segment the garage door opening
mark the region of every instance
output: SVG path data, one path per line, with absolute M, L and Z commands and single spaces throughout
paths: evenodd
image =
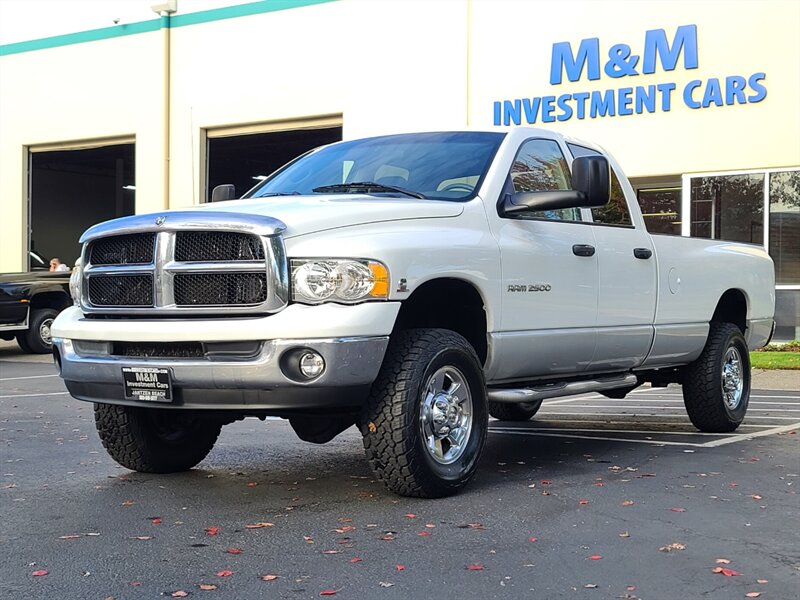
M 261 180 L 291 160 L 311 149 L 342 140 L 342 126 L 331 127 L 216 137 L 209 132 L 207 152 L 208 178 L 206 201 L 211 201 L 211 195 L 215 186 L 223 184 L 233 184 L 235 188 L 235 197 L 240 197 Z
M 36 270 L 49 267 L 49 260 L 56 257 L 71 268 L 80 253 L 79 237 L 88 227 L 105 220 L 134 214 L 135 198 L 134 143 L 128 143 L 85 149 L 30 152 L 30 196 L 29 269 Z

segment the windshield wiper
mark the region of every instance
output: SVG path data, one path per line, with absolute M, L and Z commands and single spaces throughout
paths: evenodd
M 400 187 L 381 184 L 379 183 L 365 181 L 363 182 L 355 182 L 329 185 L 313 188 L 313 192 L 317 193 L 358 192 L 369 194 L 371 193 L 394 192 L 421 199 L 427 199 L 427 197 L 418 192 Z
M 268 197 L 283 196 L 298 195 L 302 195 L 297 191 L 290 192 L 276 192 L 266 193 L 262 195 L 256 196 L 254 197 L 261 198 Z

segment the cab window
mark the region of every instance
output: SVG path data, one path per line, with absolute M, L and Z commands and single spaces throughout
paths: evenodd
M 510 183 L 514 193 L 565 190 L 571 189 L 571 178 L 568 166 L 565 158 L 558 143 L 552 140 L 540 139 L 533 139 L 524 143 L 515 158 L 510 171 Z M 519 217 L 527 219 L 542 219 L 568 221 L 581 221 L 581 210 L 577 208 L 520 213 Z
M 627 202 L 618 177 L 612 167 L 610 175 L 610 187 L 609 202 L 603 207 L 595 208 L 591 209 L 593 223 L 616 226 L 633 227 L 632 222 L 628 208 Z M 567 143 L 568 147 L 574 158 L 585 156 L 601 156 L 601 154 L 595 150 L 574 144 Z

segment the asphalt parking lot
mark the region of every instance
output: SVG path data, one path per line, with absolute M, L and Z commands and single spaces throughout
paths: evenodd
M 717 599 L 746 598 L 785 599 L 800 598 L 800 504 L 798 500 L 800 388 L 793 374 L 758 375 L 746 421 L 735 434 L 711 435 L 695 432 L 684 413 L 679 387 L 639 389 L 622 401 L 591 395 L 547 401 L 535 419 L 524 424 L 493 421 L 480 471 L 469 487 L 456 497 L 433 501 L 398 498 L 372 479 L 354 428 L 323 447 L 298 441 L 286 422 L 247 420 L 225 427 L 216 448 L 196 470 L 172 476 L 142 475 L 120 468 L 105 454 L 94 431 L 91 406 L 70 398 L 47 357 L 22 356 L 10 343 L 0 346 L 0 598 L 153 598 L 168 597 L 231 598 L 318 598 L 324 593 L 339 598 L 532 598 Z

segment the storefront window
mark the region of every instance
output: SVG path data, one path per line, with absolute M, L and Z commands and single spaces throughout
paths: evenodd
M 769 173 L 769 252 L 775 264 L 776 284 L 781 285 L 800 285 L 800 171 L 784 171 Z
M 764 173 L 701 177 L 691 178 L 691 236 L 756 244 L 763 244 L 764 224 L 763 208 L 764 204 Z
M 681 235 L 681 227 L 680 211 L 681 203 L 681 187 L 674 188 L 640 189 L 637 193 L 637 197 L 648 233 L 658 234 Z

